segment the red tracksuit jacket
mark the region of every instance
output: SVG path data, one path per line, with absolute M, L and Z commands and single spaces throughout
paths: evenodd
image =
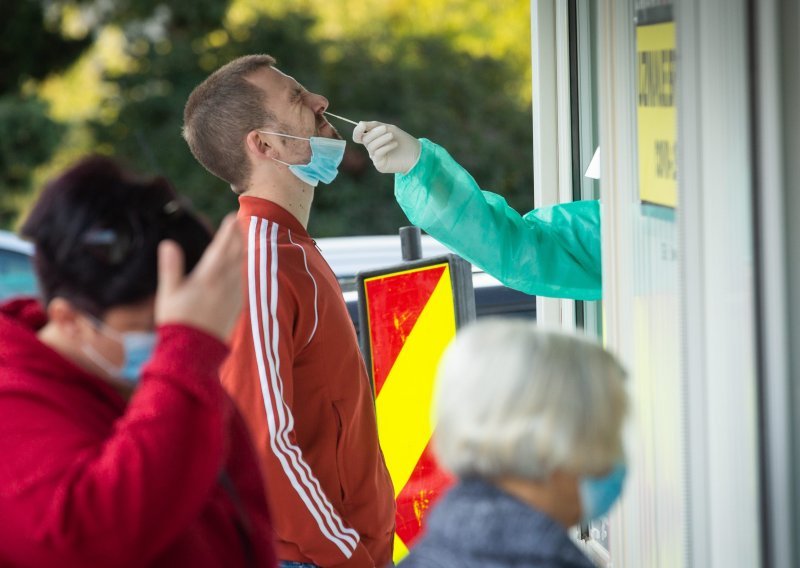
M 38 340 L 35 332 L 46 320 L 36 301 L 15 301 L 0 307 L 0 567 L 96 568 L 103 567 L 215 567 L 274 566 L 273 535 L 259 470 L 244 423 L 219 384 L 217 372 L 228 351 L 223 343 L 200 331 L 180 325 L 161 326 L 155 355 L 145 369 L 141 383 L 129 402 L 100 378 L 87 373 Z M 248 562 L 245 550 L 249 539 L 252 562 Z
M 222 370 L 222 383 L 239 405 L 251 431 L 265 473 L 267 494 L 274 517 L 279 559 L 311 563 L 319 566 L 382 567 L 391 561 L 395 510 L 392 484 L 379 447 L 373 392 L 338 282 L 308 233 L 294 216 L 274 203 L 254 197 L 240 197 L 239 219 L 246 237 L 246 306 L 232 341 L 232 353 Z

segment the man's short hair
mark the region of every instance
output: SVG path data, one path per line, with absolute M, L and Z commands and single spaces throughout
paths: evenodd
M 265 108 L 265 92 L 246 79 L 259 69 L 273 66 L 276 61 L 271 55 L 260 54 L 240 57 L 219 68 L 191 92 L 184 110 L 184 123 L 182 134 L 195 158 L 211 173 L 229 183 L 236 193 L 243 192 L 251 172 L 245 149 L 245 138 L 248 132 L 262 127 L 274 121 L 274 117 Z
M 623 368 L 613 356 L 596 343 L 577 336 L 538 330 L 535 323 L 521 320 L 484 319 L 462 331 L 446 352 L 440 364 L 436 388 L 436 424 L 434 447 L 441 463 L 462 478 L 472 476 L 493 479 L 507 476 L 541 481 L 557 470 L 592 476 L 604 474 L 623 457 L 622 427 L 627 405 Z

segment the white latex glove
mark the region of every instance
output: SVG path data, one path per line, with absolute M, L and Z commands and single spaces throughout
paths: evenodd
M 375 121 L 363 122 L 358 123 L 353 133 L 353 142 L 364 144 L 376 168 L 380 173 L 408 173 L 416 164 L 420 155 L 421 144 L 417 139 L 395 126 Z

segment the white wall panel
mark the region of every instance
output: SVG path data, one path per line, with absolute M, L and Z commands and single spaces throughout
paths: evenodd
M 689 558 L 691 566 L 724 567 L 756 567 L 761 563 L 758 430 L 755 345 L 753 241 L 751 191 L 752 185 L 747 16 L 744 0 L 682 0 L 678 14 L 679 48 L 692 57 L 682 57 L 679 71 L 680 123 L 680 195 L 686 214 L 681 225 L 686 301 L 683 309 L 685 338 L 689 471 Z

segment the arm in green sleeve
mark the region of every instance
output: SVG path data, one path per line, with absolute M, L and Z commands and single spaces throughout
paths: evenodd
M 582 201 L 536 209 L 522 216 L 506 203 L 505 199 L 496 194 L 481 190 L 473 178 L 441 147 L 426 139 L 421 139 L 422 148 L 418 163 L 406 174 L 395 174 L 395 197 L 410 221 L 466 259 L 508 286 L 530 294 L 582 300 L 599 300 L 602 293 L 601 270 L 600 211 L 598 201 Z

